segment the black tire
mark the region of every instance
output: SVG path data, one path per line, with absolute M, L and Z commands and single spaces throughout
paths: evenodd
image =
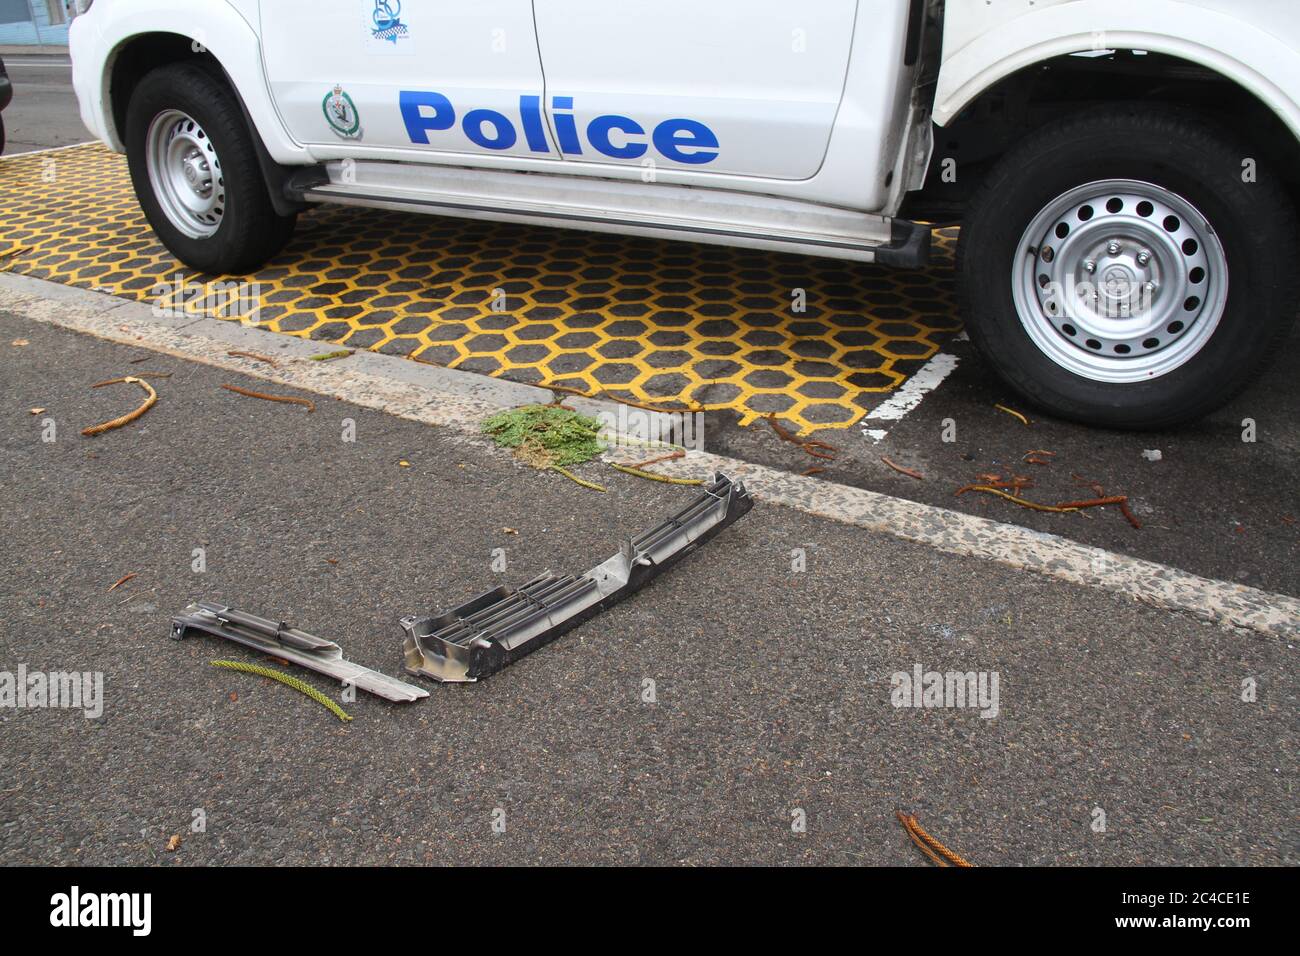
M 5 145 L 5 128 L 2 114 L 0 116 L 0 154 L 3 153 Z
M 180 260 L 200 272 L 212 274 L 243 274 L 259 268 L 282 249 L 292 235 L 297 216 L 281 216 L 274 210 L 257 157 L 254 136 L 232 91 L 208 71 L 194 64 L 172 64 L 149 72 L 133 90 L 126 116 L 125 143 L 132 182 L 143 211 L 162 244 Z M 152 120 L 166 109 L 177 109 L 191 116 L 207 134 L 220 159 L 225 202 L 220 224 L 213 235 L 197 239 L 187 235 L 171 223 L 151 185 L 146 162 L 146 137 Z
M 1171 108 L 1121 105 L 1089 111 L 1048 126 L 1020 143 L 997 163 L 969 203 L 957 254 L 961 303 L 970 338 L 984 358 L 1020 396 L 1053 415 L 1090 424 L 1129 429 L 1156 429 L 1196 419 L 1221 406 L 1255 381 L 1286 335 L 1296 314 L 1296 266 L 1300 249 L 1294 205 L 1261 160 L 1256 183 L 1243 181 L 1243 161 L 1259 154 L 1234 143 L 1230 136 L 1196 115 Z M 1224 250 L 1229 277 L 1227 303 L 1215 332 L 1185 364 L 1157 377 L 1133 383 L 1101 382 L 1079 375 L 1054 361 L 1036 345 L 1020 321 L 1012 293 L 1013 264 L 1022 236 L 1039 212 L 1072 188 L 1108 179 L 1140 180 L 1171 190 L 1195 206 L 1210 223 Z

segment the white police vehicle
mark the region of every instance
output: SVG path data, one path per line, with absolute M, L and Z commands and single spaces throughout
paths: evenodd
M 1296 311 L 1300 145 L 1300 7 L 1288 0 L 422 0 L 73 0 L 82 12 L 71 25 L 74 80 L 84 120 L 99 138 L 126 155 L 143 209 L 166 247 L 195 269 L 236 273 L 255 269 L 280 250 L 307 204 L 333 202 L 752 247 L 912 267 L 925 263 L 933 224 L 961 222 L 960 281 L 966 327 L 985 358 L 1023 395 L 1058 415 L 1114 426 L 1157 427 L 1203 415 L 1247 385 L 1279 346 Z

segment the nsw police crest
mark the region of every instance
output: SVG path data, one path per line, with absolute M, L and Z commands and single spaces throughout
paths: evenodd
M 322 109 L 328 124 L 335 133 L 344 138 L 355 139 L 361 135 L 359 114 L 352 99 L 340 84 L 335 84 L 332 90 L 326 94 L 322 102 Z

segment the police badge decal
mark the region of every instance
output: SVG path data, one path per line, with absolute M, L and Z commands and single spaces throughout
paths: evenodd
M 327 93 L 322 101 L 322 110 L 329 126 L 340 137 L 351 139 L 361 138 L 359 114 L 352 99 L 340 84 L 336 83 L 331 91 Z

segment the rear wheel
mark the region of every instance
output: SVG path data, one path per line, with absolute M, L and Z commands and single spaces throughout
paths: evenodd
M 1298 251 L 1294 209 L 1263 169 L 1257 182 L 1247 173 L 1249 153 L 1197 118 L 1179 112 L 1110 107 L 1055 124 L 1029 138 L 999 162 L 970 204 L 958 252 L 963 307 L 972 342 L 1008 383 L 1031 402 L 1061 417 L 1114 427 L 1157 428 L 1197 418 L 1224 403 L 1256 378 L 1295 316 L 1293 264 Z
M 256 269 L 281 250 L 291 236 L 296 218 L 275 213 L 258 162 L 253 136 L 231 91 L 207 71 L 191 64 L 176 64 L 156 69 L 144 77 L 133 92 L 127 112 L 125 136 L 129 168 L 135 190 L 149 223 L 168 250 L 189 266 L 206 273 L 243 273 Z

